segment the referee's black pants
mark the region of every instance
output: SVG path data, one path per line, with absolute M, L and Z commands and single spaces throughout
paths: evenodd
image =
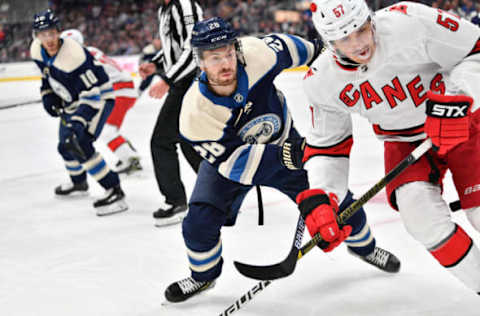
M 186 142 L 179 137 L 179 116 L 183 97 L 195 77 L 195 73 L 170 86 L 169 92 L 158 116 L 151 139 L 151 151 L 155 175 L 160 191 L 165 197 L 166 203 L 176 205 L 187 204 L 187 199 L 185 189 L 180 177 L 180 170 L 176 144 L 180 142 L 180 147 L 185 157 L 196 173 L 203 158 Z

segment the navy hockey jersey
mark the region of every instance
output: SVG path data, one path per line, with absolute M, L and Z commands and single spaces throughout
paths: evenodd
M 283 69 L 299 66 L 310 62 L 314 54 L 314 47 L 311 43 L 293 35 L 273 34 L 260 39 L 255 37 L 246 37 L 240 39 L 245 59 L 245 67 L 239 63 L 237 77 L 237 89 L 230 97 L 217 96 L 208 88 L 206 74 L 202 73 L 199 80 L 195 81 L 184 96 L 180 118 L 180 133 L 195 149 L 199 154 L 218 170 L 220 174 L 229 179 L 246 185 L 263 184 L 280 168 L 284 168 L 279 161 L 279 148 L 294 129 L 291 116 L 286 105 L 286 101 L 282 93 L 274 87 L 273 81 Z
M 37 38 L 33 41 L 30 48 L 30 54 L 32 59 L 40 69 L 42 73 L 42 84 L 41 88 L 42 94 L 54 93 L 60 97 L 63 101 L 63 108 L 67 114 L 77 113 L 80 111 L 91 114 L 86 116 L 90 118 L 102 108 L 106 99 L 113 99 L 113 90 L 108 76 L 103 67 L 86 49 L 71 38 L 61 39 L 62 43 L 59 50 L 55 56 L 49 56 Z M 80 105 L 83 109 L 79 109 Z

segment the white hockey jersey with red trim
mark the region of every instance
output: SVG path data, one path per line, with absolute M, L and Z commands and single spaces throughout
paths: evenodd
M 117 97 L 121 96 L 134 98 L 138 97 L 138 93 L 135 89 L 134 83 L 130 74 L 122 69 L 120 65 L 116 61 L 110 57 L 106 55 L 99 49 L 95 47 L 90 46 L 85 48 L 93 55 L 95 59 L 101 63 L 105 71 L 109 77 L 113 87 L 115 96 Z
M 374 17 L 376 32 L 376 50 L 371 61 L 366 65 L 355 68 L 347 68 L 338 63 L 329 50 L 320 55 L 312 65 L 304 80 L 304 88 L 312 110 L 312 126 L 307 136 L 307 151 L 309 158 L 305 166 L 309 173 L 309 179 L 311 187 L 320 187 L 337 194 L 341 200 L 345 196 L 348 182 L 348 158 L 350 150 L 352 132 L 351 113 L 357 113 L 368 119 L 379 139 L 393 141 L 414 141 L 425 138 L 423 127 L 426 118 L 425 111 L 426 91 L 431 90 L 437 93 L 464 93 L 470 95 L 476 99 L 480 98 L 480 54 L 476 54 L 479 49 L 480 28 L 449 13 L 416 3 L 402 2 L 377 12 Z M 479 105 L 474 104 L 474 111 Z

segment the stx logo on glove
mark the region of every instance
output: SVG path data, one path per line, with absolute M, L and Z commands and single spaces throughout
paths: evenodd
M 435 104 L 431 104 L 432 108 L 429 114 L 431 116 L 439 117 L 444 118 L 449 118 L 464 117 L 467 115 L 467 111 L 469 107 L 469 105 L 449 105 Z

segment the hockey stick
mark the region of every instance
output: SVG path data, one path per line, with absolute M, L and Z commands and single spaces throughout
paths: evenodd
M 219 316 L 225 316 L 230 315 L 237 311 L 245 304 L 249 301 L 253 299 L 253 297 L 261 291 L 266 287 L 271 284 L 271 281 L 261 281 L 250 290 L 237 300 L 220 314 Z
M 24 101 L 15 103 L 6 105 L 0 105 L 0 110 L 4 110 L 9 109 L 16 107 L 30 105 L 41 102 L 41 99 L 34 99 L 36 100 Z
M 303 218 L 299 216 L 296 227 L 296 231 L 291 249 L 288 255 L 284 260 L 279 263 L 271 265 L 265 266 L 255 266 L 242 263 L 235 261 L 234 260 L 234 264 L 238 271 L 245 276 L 259 280 L 272 280 L 284 277 L 285 271 L 293 271 L 295 268 L 298 255 L 299 254 L 304 232 L 305 228 L 305 224 Z M 266 272 L 269 276 L 268 278 L 264 278 Z
M 287 258 L 281 262 L 276 264 L 265 266 L 260 266 L 250 265 L 238 262 L 234 262 L 235 266 L 240 273 L 248 277 L 259 280 L 273 280 L 287 276 L 293 273 L 296 266 L 297 261 L 307 253 L 323 239 L 317 232 L 311 240 L 300 249 L 296 245 L 295 241 Z M 364 194 L 341 213 L 337 220 L 338 224 L 343 224 L 368 201 L 408 167 L 414 163 L 432 147 L 431 139 L 427 139 L 398 164 L 383 178 Z M 299 223 L 301 218 L 300 216 Z

